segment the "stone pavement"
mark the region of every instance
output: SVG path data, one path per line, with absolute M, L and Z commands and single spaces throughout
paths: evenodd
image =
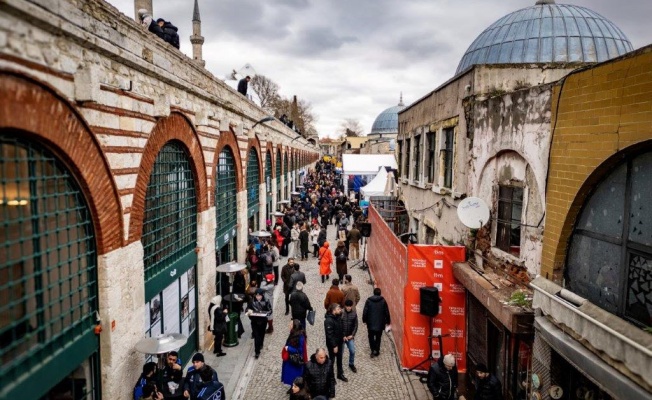
M 217 358 L 205 350 L 206 362 L 217 370 L 220 379 L 225 385 L 228 400 L 243 399 L 269 400 L 288 399 L 286 392 L 289 387 L 281 384 L 281 352 L 289 332 L 290 317 L 285 315 L 285 308 L 281 284 L 275 291 L 274 312 L 274 333 L 266 336 L 263 350 L 258 361 L 253 356 L 253 342 L 251 338 L 249 320 L 245 317 L 243 321 L 246 331 L 237 347 L 225 348 L 228 356 Z M 372 293 L 373 288 L 369 283 L 369 274 L 358 267 L 351 268 L 352 261 L 349 261 L 349 272 L 360 291 L 361 301 L 357 308 L 359 319 L 359 329 L 356 338 L 356 366 L 359 372 L 353 373 L 348 368 L 348 350 L 344 348 L 344 361 L 345 375 L 350 381 L 346 383 L 337 380 L 336 391 L 336 399 L 397 399 L 429 399 L 424 385 L 420 383 L 416 375 L 404 373 L 399 368 L 398 360 L 391 336 L 387 333 L 383 336 L 380 356 L 371 360 L 370 355 L 366 327 L 361 321 L 364 302 Z M 323 324 L 325 312 L 323 301 L 331 282 L 322 284 L 319 276 L 317 260 L 311 256 L 308 261 L 299 262 L 302 271 L 306 273 L 307 284 L 304 289 L 317 313 L 315 326 L 308 325 L 308 353 L 313 354 L 316 348 L 325 346 L 325 337 Z M 333 245 L 335 233 L 334 226 L 328 226 L 328 239 Z M 331 279 L 338 276 L 332 273 Z M 286 262 L 283 257 L 281 266 Z

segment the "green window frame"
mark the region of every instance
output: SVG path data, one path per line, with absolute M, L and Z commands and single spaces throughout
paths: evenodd
M 2 216 L 0 234 L 4 239 L 0 254 L 0 339 L 0 398 L 40 398 L 85 362 L 94 360 L 99 350 L 99 341 L 93 330 L 95 325 L 98 305 L 97 262 L 96 240 L 90 210 L 78 183 L 66 166 L 51 152 L 37 143 L 22 139 L 23 132 L 5 131 L 0 133 L 0 212 Z M 99 396 L 99 379 L 88 384 L 88 396 Z M 97 362 L 94 366 L 93 376 L 97 379 Z
M 234 237 L 237 223 L 237 194 L 236 181 L 235 158 L 232 151 L 229 147 L 224 147 L 219 154 L 215 190 L 217 227 L 216 232 L 216 248 L 220 249 Z
M 255 148 L 250 148 L 247 164 L 247 201 L 248 217 L 251 217 L 259 207 L 259 183 L 260 179 L 259 174 L 259 165 L 258 156 Z
M 265 175 L 266 190 L 267 196 L 267 202 L 270 202 L 272 198 L 272 157 L 271 152 L 268 151 L 266 154 Z

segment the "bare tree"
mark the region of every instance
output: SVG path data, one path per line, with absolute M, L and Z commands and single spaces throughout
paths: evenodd
M 362 136 L 363 130 L 359 121 L 355 119 L 351 118 L 347 118 L 340 124 L 339 133 L 344 137 L 357 137 Z
M 260 107 L 269 111 L 274 111 L 274 104 L 279 98 L 279 85 L 270 79 L 263 75 L 255 75 L 250 82 L 251 89 L 257 93 L 260 100 Z
M 277 118 L 280 118 L 283 114 L 291 121 L 298 131 L 305 135 L 307 132 L 315 130 L 314 123 L 318 119 L 312 112 L 312 107 L 309 102 L 301 99 L 297 99 L 296 96 L 292 99 L 279 97 L 274 103 L 272 107 Z

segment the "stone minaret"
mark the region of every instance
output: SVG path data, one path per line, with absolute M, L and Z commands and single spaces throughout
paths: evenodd
M 153 1 L 151 0 L 135 0 L 134 2 L 135 20 L 139 22 L 138 10 L 141 9 L 146 9 L 151 14 L 149 15 L 154 15 L 153 12 Z
M 194 4 L 193 21 L 192 19 L 193 34 L 189 37 L 192 44 L 193 52 L 193 58 L 196 62 L 202 66 L 206 66 L 202 56 L 202 46 L 204 42 L 204 38 L 201 34 L 201 23 L 199 9 L 198 4 L 198 0 L 195 0 Z

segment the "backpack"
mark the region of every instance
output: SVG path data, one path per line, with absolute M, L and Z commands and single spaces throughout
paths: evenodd
M 146 384 L 147 384 L 147 380 L 144 378 L 142 378 L 137 381 L 133 391 L 133 396 L 134 400 L 139 400 L 142 398 L 143 394 L 143 389 Z
M 343 250 L 339 252 L 337 256 L 337 261 L 345 261 L 347 260 L 347 256 L 345 251 Z
M 272 266 L 274 260 L 272 255 L 270 252 L 266 252 L 268 253 L 265 253 L 261 256 L 267 266 Z

